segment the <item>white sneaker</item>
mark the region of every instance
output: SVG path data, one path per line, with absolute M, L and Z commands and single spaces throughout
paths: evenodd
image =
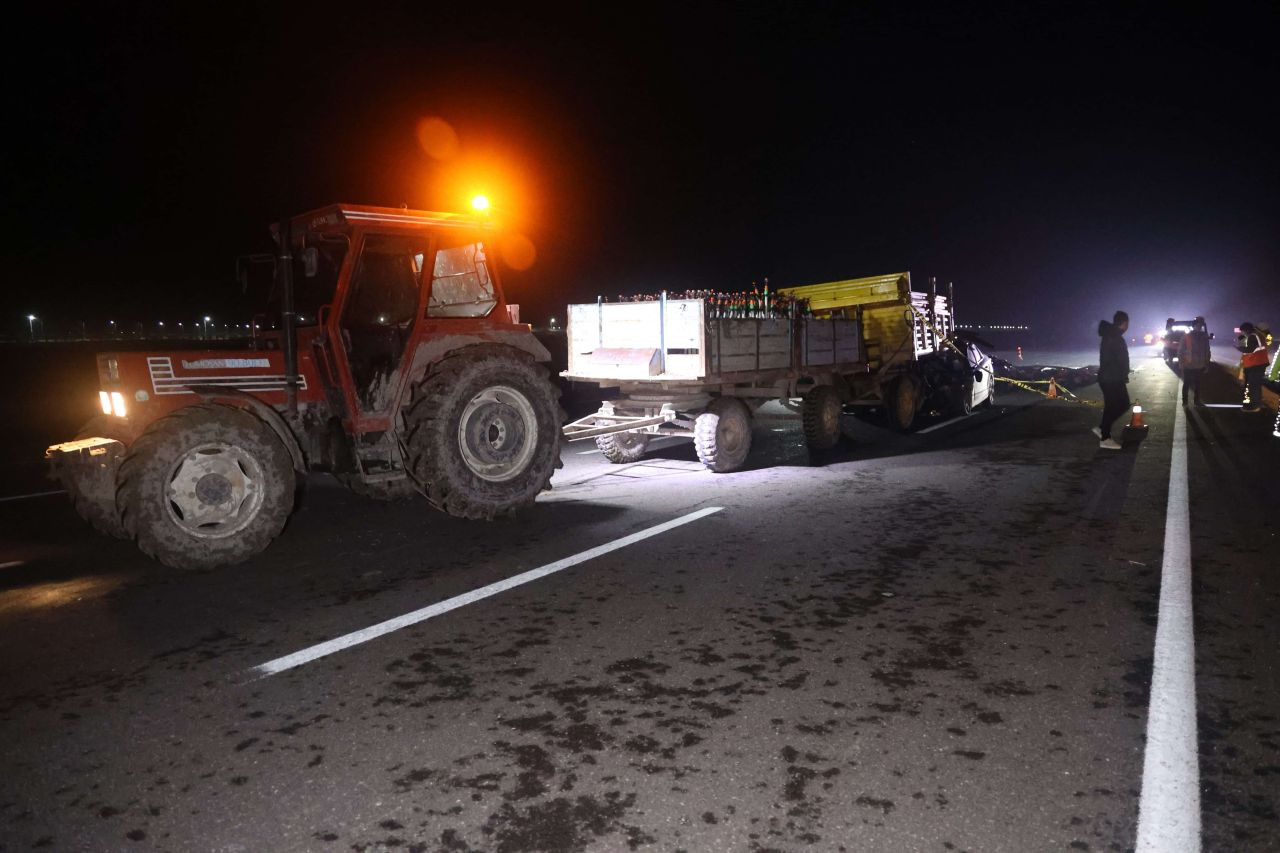
M 1104 440 L 1100 441 L 1099 445 L 1100 449 L 1117 450 L 1123 449 L 1122 445 L 1113 439 L 1109 438 Z
M 1101 441 L 1102 436 L 1100 427 L 1092 427 L 1091 432 Z

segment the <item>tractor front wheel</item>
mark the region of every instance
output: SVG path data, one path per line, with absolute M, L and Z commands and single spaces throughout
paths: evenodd
M 289 452 L 269 427 L 251 414 L 227 406 L 199 405 L 185 408 L 158 420 L 136 440 L 120 467 L 118 498 L 123 526 L 144 552 L 172 568 L 205 569 L 242 561 L 264 550 L 283 528 L 293 508 L 296 480 Z
M 460 353 L 442 360 L 418 387 L 405 417 L 405 442 L 411 475 L 432 504 L 456 517 L 489 518 L 531 505 L 540 492 L 550 488 L 550 478 L 560 463 L 561 414 L 557 389 L 547 377 L 544 369 L 524 355 L 488 346 L 475 353 Z

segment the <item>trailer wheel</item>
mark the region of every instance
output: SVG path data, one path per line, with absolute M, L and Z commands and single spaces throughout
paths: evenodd
M 117 498 L 124 528 L 146 554 L 173 568 L 205 569 L 242 561 L 264 550 L 283 528 L 294 505 L 296 480 L 290 454 L 273 431 L 252 414 L 225 405 L 189 406 L 159 420 L 134 442 L 119 469 Z
M 716 397 L 695 420 L 694 431 L 695 448 L 700 461 L 710 470 L 719 473 L 731 472 L 740 468 L 747 458 L 751 443 L 751 425 L 749 410 L 740 400 L 730 397 Z
M 613 463 L 618 464 L 630 463 L 638 461 L 644 456 L 651 436 L 646 433 L 616 433 L 605 435 L 597 436 L 595 440 L 597 446 L 607 460 Z
M 821 385 L 813 388 L 802 400 L 802 423 L 805 442 L 811 451 L 825 451 L 834 448 L 839 442 L 841 435 L 841 417 L 843 408 L 839 395 L 834 388 L 828 385 Z
M 122 454 L 118 450 L 118 446 L 111 445 L 106 453 L 98 456 L 61 454 L 55 470 L 59 480 L 67 492 L 77 514 L 100 533 L 114 538 L 125 539 L 128 535 L 120 521 L 116 498 L 116 480 Z M 107 416 L 99 415 L 88 422 L 75 436 L 76 440 L 98 437 L 105 438 L 116 438 L 120 435 Z
M 904 374 L 894 381 L 889 397 L 889 411 L 892 422 L 899 429 L 903 431 L 909 431 L 921 406 L 922 398 L 922 387 L 919 379 L 909 374 Z
M 559 466 L 562 414 L 558 401 L 559 392 L 541 367 L 528 356 L 505 348 L 483 347 L 472 353 L 462 352 L 441 360 L 419 385 L 405 417 L 405 443 L 410 473 L 430 503 L 456 517 L 489 518 L 532 504 L 539 493 L 549 488 L 552 475 Z

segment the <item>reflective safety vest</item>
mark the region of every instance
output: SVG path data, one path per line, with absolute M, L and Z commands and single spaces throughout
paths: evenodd
M 1247 367 L 1267 366 L 1270 360 L 1268 353 L 1262 346 L 1260 337 L 1255 333 L 1246 336 L 1246 347 L 1252 342 L 1257 348 L 1253 351 L 1247 352 L 1242 356 L 1241 363 L 1242 367 Z

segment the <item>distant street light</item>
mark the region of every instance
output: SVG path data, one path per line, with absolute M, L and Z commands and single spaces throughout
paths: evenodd
M 29 324 L 29 335 L 32 341 L 34 341 L 34 322 L 36 319 L 35 315 L 31 314 L 28 314 L 27 317 Z
M 204 328 L 203 333 L 206 340 L 208 339 L 208 325 L 211 319 L 208 315 L 203 318 L 204 324 Z

